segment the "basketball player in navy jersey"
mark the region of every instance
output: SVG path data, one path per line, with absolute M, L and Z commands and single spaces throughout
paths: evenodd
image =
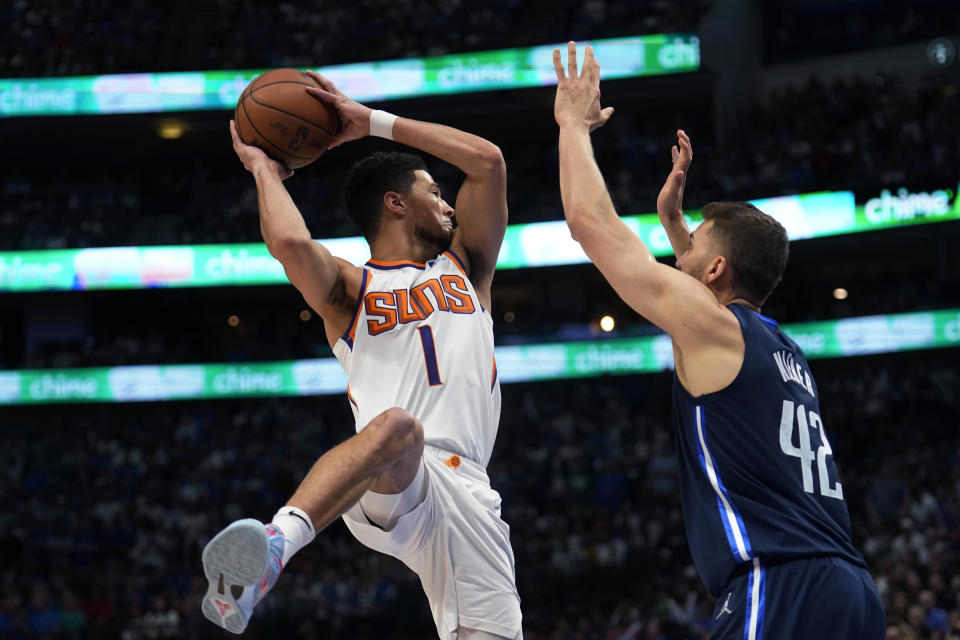
M 681 490 L 687 537 L 697 569 L 716 602 L 710 638 L 746 640 L 879 640 L 885 636 L 885 617 L 877 590 L 854 544 L 844 494 L 820 412 L 818 391 L 802 350 L 759 310 L 780 279 L 787 261 L 788 239 L 782 226 L 747 202 L 713 202 L 703 208 L 704 222 L 690 234 L 680 211 L 685 177 L 693 155 L 689 140 L 681 130 L 674 152 L 674 167 L 658 199 L 658 210 L 677 258 L 675 269 L 657 262 L 648 248 L 618 217 L 592 153 L 590 133 L 608 121 L 614 109 L 600 108 L 599 66 L 588 46 L 581 74 L 577 73 L 576 46 L 570 42 L 566 73 L 558 49 L 553 55 L 559 81 L 554 114 L 559 125 L 560 185 L 565 214 L 571 233 L 625 302 L 672 337 L 675 362 L 674 417 L 680 462 Z

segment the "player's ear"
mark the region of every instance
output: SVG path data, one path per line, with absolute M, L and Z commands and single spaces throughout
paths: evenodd
M 383 197 L 383 201 L 386 211 L 402 217 L 405 213 L 405 205 L 401 194 L 394 191 L 386 191 Z
M 709 268 L 706 273 L 706 278 L 708 283 L 716 282 L 725 277 L 730 277 L 731 273 L 731 268 L 729 263 L 724 256 L 718 254 L 712 261 Z

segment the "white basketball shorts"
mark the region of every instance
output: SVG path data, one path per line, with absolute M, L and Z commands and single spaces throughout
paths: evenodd
M 357 539 L 367 547 L 400 559 L 418 575 L 428 599 L 441 640 L 455 640 L 459 627 L 481 630 L 508 638 L 521 637 L 520 601 L 516 585 L 513 554 L 509 539 L 509 527 L 500 517 L 500 495 L 491 488 L 485 469 L 478 464 L 430 445 L 425 445 L 422 461 L 427 488 L 424 500 L 398 519 L 388 532 L 370 522 L 363 510 L 363 499 L 343 515 L 346 525 Z M 418 491 L 415 482 L 405 491 Z M 396 499 L 402 500 L 403 492 Z

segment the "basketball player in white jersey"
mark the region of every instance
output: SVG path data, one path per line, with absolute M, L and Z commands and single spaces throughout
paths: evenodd
M 406 154 L 375 154 L 352 167 L 344 191 L 347 209 L 370 244 L 372 260 L 360 267 L 335 257 L 313 239 L 282 181 L 292 173 L 257 148 L 241 142 L 231 122 L 234 150 L 257 183 L 262 233 L 270 253 L 282 263 L 290 280 L 323 319 L 327 340 L 349 376 L 347 393 L 359 433 L 320 457 L 291 498 L 266 525 L 254 519 L 237 520 L 212 539 L 203 551 L 204 572 L 210 584 L 201 607 L 207 619 L 237 634 L 245 629 L 255 606 L 272 586 L 290 558 L 333 520 L 342 516 L 353 535 L 368 547 L 399 558 L 420 576 L 441 639 L 521 639 L 521 618 L 508 525 L 500 518 L 500 497 L 491 487 L 485 470 L 499 425 L 500 399 L 490 312 L 491 283 L 507 220 L 505 164 L 499 149 L 489 141 L 453 128 L 401 118 L 363 106 L 342 94 L 327 78 L 307 72 L 321 86 L 308 92 L 337 109 L 344 128 L 330 146 L 375 134 L 413 147 L 459 167 L 466 175 L 456 199 L 457 230 L 452 223 L 453 211 L 419 157 Z

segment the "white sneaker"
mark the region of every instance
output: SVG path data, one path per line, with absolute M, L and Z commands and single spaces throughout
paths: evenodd
M 202 602 L 202 612 L 207 619 L 232 633 L 239 634 L 245 630 L 256 605 L 274 585 L 283 568 L 282 560 L 285 540 L 280 529 L 271 523 L 266 525 L 255 519 L 243 519 L 233 523 L 216 535 L 205 547 L 202 554 L 203 567 L 209 586 Z

